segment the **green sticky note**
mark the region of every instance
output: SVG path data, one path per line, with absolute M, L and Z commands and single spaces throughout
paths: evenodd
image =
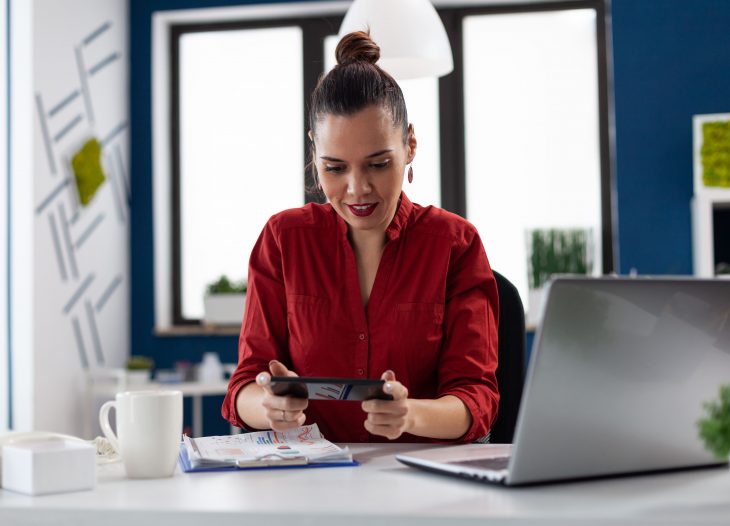
M 718 121 L 714 122 L 707 122 L 702 125 L 703 142 L 701 149 L 702 173 L 703 184 L 708 187 L 712 186 L 717 187 L 730 187 L 730 121 Z
M 72 166 L 76 182 L 80 203 L 85 206 L 92 200 L 98 189 L 104 182 L 106 178 L 104 174 L 101 162 L 101 146 L 95 137 L 86 142 L 83 146 L 72 158 Z

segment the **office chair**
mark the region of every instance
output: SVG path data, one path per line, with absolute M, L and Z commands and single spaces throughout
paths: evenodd
M 525 324 L 524 309 L 517 289 L 509 280 L 497 272 L 493 272 L 497 283 L 499 298 L 498 351 L 498 367 L 496 374 L 500 395 L 497 417 L 491 429 L 489 441 L 493 443 L 512 443 L 523 388 L 525 363 Z

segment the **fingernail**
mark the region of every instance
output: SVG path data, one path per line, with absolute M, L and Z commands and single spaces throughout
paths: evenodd
M 270 368 L 273 364 L 275 364 L 279 362 L 276 360 L 271 360 L 268 365 L 269 365 Z

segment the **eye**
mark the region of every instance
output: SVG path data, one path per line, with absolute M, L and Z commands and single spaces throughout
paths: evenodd
M 378 169 L 383 169 L 389 166 L 390 162 L 390 160 L 385 160 L 379 162 L 373 163 L 372 162 L 371 167 Z
M 325 166 L 325 170 L 326 172 L 335 173 L 341 173 L 344 171 L 344 167 L 342 166 L 328 165 Z

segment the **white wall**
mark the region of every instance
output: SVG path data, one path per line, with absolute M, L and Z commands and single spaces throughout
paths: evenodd
M 1 1 L 0 6 L 0 101 L 3 101 L 0 105 L 0 127 L 0 433 L 8 429 L 9 410 L 8 383 L 9 378 L 8 363 L 7 292 L 7 186 L 7 106 L 5 102 L 7 98 L 7 17 L 7 1 Z
M 26 29 L 23 42 L 12 42 L 27 53 L 26 61 L 11 59 L 13 83 L 25 81 L 11 96 L 18 107 L 12 118 L 13 134 L 20 141 L 13 147 L 12 179 L 20 201 L 13 200 L 12 227 L 13 341 L 13 427 L 17 429 L 46 429 L 80 435 L 82 430 L 84 374 L 86 369 L 122 365 L 129 352 L 129 258 L 128 87 L 127 0 L 13 0 L 13 6 L 26 11 L 18 26 L 19 38 Z M 70 162 L 75 152 L 92 136 L 102 142 L 102 160 L 106 179 L 88 206 L 80 206 Z

